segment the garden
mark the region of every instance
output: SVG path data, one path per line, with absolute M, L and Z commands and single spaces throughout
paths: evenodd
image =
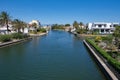
M 100 52 L 100 56 L 101 55 L 106 59 L 108 63 L 112 65 L 115 69 L 120 71 L 120 55 L 119 44 L 118 46 L 119 42 L 117 41 L 116 43 L 115 36 L 113 35 L 107 35 L 105 36 L 99 36 L 87 38 L 86 41 L 90 44 L 96 49 L 99 54 Z
M 6 34 L 2 35 L 1 33 L 0 38 L 0 42 L 3 43 L 4 42 L 8 42 L 14 40 L 22 39 L 30 37 L 26 34 L 18 33 L 14 33 L 12 34 Z

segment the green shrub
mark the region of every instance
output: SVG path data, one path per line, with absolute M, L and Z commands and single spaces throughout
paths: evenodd
M 11 35 L 0 35 L 0 42 L 6 42 L 11 41 Z
M 87 30 L 85 29 L 80 29 L 80 28 L 75 31 L 79 34 L 86 34 L 87 32 Z
M 99 42 L 103 40 L 102 39 L 101 36 L 96 36 L 95 41 L 95 42 Z
M 13 39 L 23 39 L 24 37 L 24 35 L 20 33 L 13 33 L 12 36 Z
M 36 32 L 46 32 L 46 29 L 42 28 L 40 28 L 36 30 L 38 31 Z
M 55 24 L 50 27 L 54 30 L 64 30 L 64 28 L 65 30 L 64 25 L 61 25 Z
M 29 35 L 25 34 L 23 34 L 23 37 L 26 38 L 31 37 Z
M 106 52 L 95 44 L 95 42 L 89 39 L 86 39 L 86 41 L 90 43 L 102 56 L 109 62 L 107 63 L 110 63 L 115 69 L 120 71 L 120 62 L 119 62 L 113 58 L 108 54 L 106 53 L 108 52 Z

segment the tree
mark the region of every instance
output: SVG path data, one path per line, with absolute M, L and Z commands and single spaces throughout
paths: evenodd
M 115 38 L 115 42 L 119 49 L 120 49 L 120 26 L 116 26 L 116 28 L 113 34 L 113 35 Z
M 65 24 L 65 26 L 70 26 L 70 24 Z
M 14 21 L 12 21 L 12 22 L 14 29 L 18 31 L 18 33 L 20 33 L 20 29 L 24 29 L 22 28 L 26 27 L 26 23 L 18 19 L 14 19 Z
M 81 21 L 79 25 L 82 26 L 84 25 Z
M 23 21 L 21 21 L 21 28 L 23 31 L 24 33 L 24 28 L 27 27 L 27 23 Z
M 34 23 L 33 22 L 32 27 L 34 27 L 35 31 L 34 29 L 34 32 L 37 33 L 37 25 L 38 24 Z
M 52 27 L 52 29 L 57 29 L 64 30 L 64 25 L 62 24 L 58 25 L 60 24 L 54 24 L 50 27 Z
M 0 23 L 2 26 L 2 19 L 0 19 Z
M 117 26 L 113 34 L 116 38 L 120 38 L 120 26 Z
M 78 29 L 79 27 L 79 25 L 77 21 L 74 21 L 73 26 L 74 28 Z
M 33 23 L 32 26 L 33 27 L 36 29 L 37 28 L 37 24 L 35 23 Z
M 3 25 L 7 27 L 7 31 L 9 31 L 8 26 L 9 28 L 8 23 L 10 21 L 10 17 L 8 13 L 4 11 L 0 13 L 0 21 L 2 24 Z

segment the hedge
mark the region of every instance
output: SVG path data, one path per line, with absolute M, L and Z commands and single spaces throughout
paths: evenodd
M 13 39 L 20 39 L 24 38 L 23 34 L 19 33 L 14 33 L 11 35 Z
M 42 28 L 40 28 L 36 30 L 38 31 L 36 32 L 46 32 L 46 29 Z
M 6 42 L 11 41 L 11 35 L 6 35 L 8 34 L 4 35 L 0 35 L 0 42 Z
M 106 53 L 103 49 L 96 45 L 94 41 L 89 39 L 86 39 L 87 42 L 91 44 L 89 45 L 91 45 L 104 57 L 108 62 L 110 64 L 117 70 L 119 70 L 120 73 L 120 61 L 119 63 L 116 59 L 112 58 L 108 53 L 107 55 L 107 51 Z
M 21 39 L 29 37 L 27 34 L 15 33 L 11 34 L 0 35 L 0 42 L 7 42 L 12 40 L 13 39 Z

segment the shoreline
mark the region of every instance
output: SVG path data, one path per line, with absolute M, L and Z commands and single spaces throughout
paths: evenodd
M 85 38 L 88 37 L 99 36 L 97 35 L 89 35 L 79 34 L 72 32 L 71 33 L 77 37 L 82 38 L 83 42 L 88 49 L 91 53 L 91 54 L 100 68 L 106 77 L 107 78 L 109 79 L 107 80 L 111 79 L 109 80 L 119 80 L 119 76 L 115 71 L 111 69 L 112 68 L 108 66 L 110 65 L 107 65 L 104 61 L 94 50 L 95 49 L 91 49 L 93 48 L 87 43 L 89 42 L 86 42 Z M 103 36 L 107 36 L 105 35 L 100 35 Z
M 8 42 L 0 43 L 0 48 L 2 48 L 16 44 L 27 41 L 32 39 L 32 37 L 30 37 L 28 38 L 22 39 L 10 41 Z
M 69 32 L 71 33 L 78 36 L 79 37 L 89 37 L 102 36 L 107 36 L 105 35 L 99 35 L 87 34 L 79 34 L 76 32 Z
M 37 36 L 35 37 L 45 35 L 48 33 L 43 33 L 36 35 L 37 34 L 33 35 L 30 35 L 30 37 L 22 39 L 9 41 L 9 42 L 0 43 L 0 48 L 3 48 L 8 46 L 12 46 L 12 45 L 21 43 L 32 39 L 32 37 L 33 37 Z
M 31 37 L 38 36 L 46 35 L 48 32 L 47 33 L 43 33 L 37 34 L 29 34 Z
M 94 48 L 93 50 L 91 46 L 90 48 L 90 46 L 84 39 L 83 42 L 88 49 L 90 50 L 91 54 L 94 58 L 96 61 L 98 65 L 101 69 L 103 72 L 107 77 L 108 78 L 111 80 L 119 80 L 117 76 L 115 74 L 108 66 L 107 64 L 106 66 L 106 64 L 101 57 L 97 56 L 99 55 L 94 51 Z

